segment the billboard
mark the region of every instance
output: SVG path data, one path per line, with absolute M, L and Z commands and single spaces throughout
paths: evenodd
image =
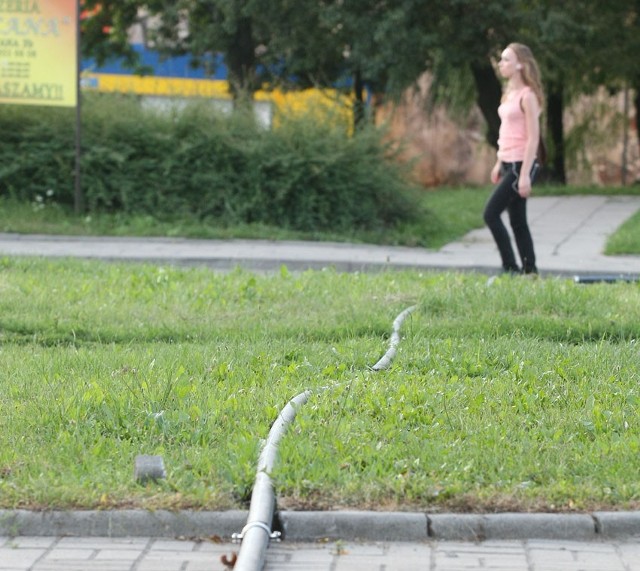
M 77 103 L 77 92 L 78 54 L 77 43 L 78 31 L 77 0 L 0 0 L 0 103 L 75 107 Z

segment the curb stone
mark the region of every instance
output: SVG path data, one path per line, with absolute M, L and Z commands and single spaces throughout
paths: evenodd
M 593 515 L 597 526 L 598 532 L 604 539 L 614 539 L 636 537 L 640 537 L 640 512 L 595 512 Z
M 230 537 L 245 525 L 248 512 L 240 510 L 217 512 L 183 511 L 174 512 L 163 510 L 152 511 L 138 510 L 47 511 L 37 512 L 25 510 L 0 510 L 0 536 L 66 536 L 89 537 L 138 537 L 142 536 L 171 538 L 186 537 L 207 537 L 218 536 L 224 538 Z
M 431 514 L 407 512 L 320 511 L 311 512 L 281 511 L 277 513 L 284 539 L 293 542 L 328 540 L 397 541 L 405 542 L 440 541 L 465 541 L 545 539 L 588 541 L 624 539 L 640 536 L 640 512 L 595 512 L 591 514 L 519 513 L 485 514 Z M 249 511 L 235 510 L 217 512 L 197 511 L 96 510 L 78 511 L 56 511 L 0 510 L 0 536 L 137 537 L 180 538 L 199 538 L 218 537 L 229 541 L 233 534 L 241 531 L 246 523 Z
M 428 539 L 427 515 L 420 513 L 348 511 L 349 512 L 301 512 L 287 511 L 278 513 L 283 530 L 284 540 L 297 541 L 309 541 L 343 539 L 377 541 L 424 541 Z
M 315 541 L 323 539 L 356 539 L 372 541 L 422 541 L 431 540 L 454 541 L 472 541 L 522 539 L 559 539 L 585 541 L 598 539 L 598 529 L 594 517 L 588 514 L 546 514 L 542 513 L 528 514 L 513 513 L 495 514 L 439 514 L 435 515 L 392 512 L 280 512 L 285 541 Z M 611 533 L 619 534 L 625 529 L 626 519 L 619 518 L 610 522 Z M 633 520 L 640 530 L 640 514 L 633 516 Z
M 483 515 L 479 514 L 445 514 L 429 516 L 430 539 L 441 540 L 476 541 L 492 540 L 559 539 L 582 541 L 597 539 L 597 527 L 593 517 L 588 514 L 513 513 Z

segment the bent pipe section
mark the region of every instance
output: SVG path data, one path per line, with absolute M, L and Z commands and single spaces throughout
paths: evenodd
M 393 322 L 393 331 L 390 340 L 389 348 L 385 355 L 371 368 L 376 371 L 387 369 L 390 365 L 396 354 L 398 345 L 400 341 L 400 329 L 405 319 L 415 310 L 417 306 L 411 306 L 399 314 Z
M 294 419 L 300 407 L 306 403 L 312 394 L 312 390 L 306 390 L 288 402 L 272 426 L 259 458 L 256 479 L 254 484 L 247 523 L 240 534 L 236 537 L 242 541 L 237 560 L 234 566 L 234 571 L 260 571 L 264 565 L 265 554 L 272 535 L 271 527 L 275 508 L 275 496 L 273 484 L 270 475 L 277 459 L 278 446 L 289 425 Z M 393 322 L 393 330 L 388 351 L 373 367 L 374 371 L 388 368 L 396 354 L 400 338 L 399 331 L 405 319 L 418 306 L 411 306 L 399 314 Z
M 269 475 L 273 468 L 277 457 L 278 446 L 289 425 L 294 419 L 299 408 L 306 403 L 312 393 L 307 390 L 292 399 L 284 408 L 272 426 L 269 435 L 260 455 L 258 463 L 257 475 L 255 480 L 247 523 L 243 529 L 240 536 L 242 542 L 237 561 L 234 567 L 234 571 L 250 571 L 262 569 L 266 550 L 271 536 L 271 525 L 273 518 L 275 503 L 275 495 L 272 481 Z

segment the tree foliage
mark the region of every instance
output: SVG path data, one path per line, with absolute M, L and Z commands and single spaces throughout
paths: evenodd
M 432 0 L 204 0 L 85 0 L 85 8 L 102 8 L 83 24 L 83 53 L 94 56 L 99 63 L 111 56 L 120 56 L 135 67 L 135 54 L 128 45 L 126 30 L 144 14 L 157 18 L 145 19 L 147 36 L 152 45 L 166 54 L 190 54 L 195 63 L 216 66 L 215 54 L 222 54 L 229 73 L 231 91 L 236 99 L 267 86 L 338 86 L 355 93 L 357 117 L 362 116 L 365 90 L 397 96 L 413 84 L 425 70 L 434 75 L 433 94 L 449 103 L 477 103 L 487 122 L 487 141 L 496 145 L 499 123 L 497 111 L 502 89 L 493 61 L 507 44 L 516 40 L 531 46 L 541 65 L 547 94 L 546 123 L 552 158 L 551 169 L 557 180 L 564 181 L 565 159 L 563 113 L 566 105 L 579 94 L 592 92 L 600 84 L 617 90 L 626 85 L 635 88 L 636 112 L 640 112 L 640 68 L 636 62 L 640 47 L 640 0 L 567 0 L 561 3 L 554 0 Z

